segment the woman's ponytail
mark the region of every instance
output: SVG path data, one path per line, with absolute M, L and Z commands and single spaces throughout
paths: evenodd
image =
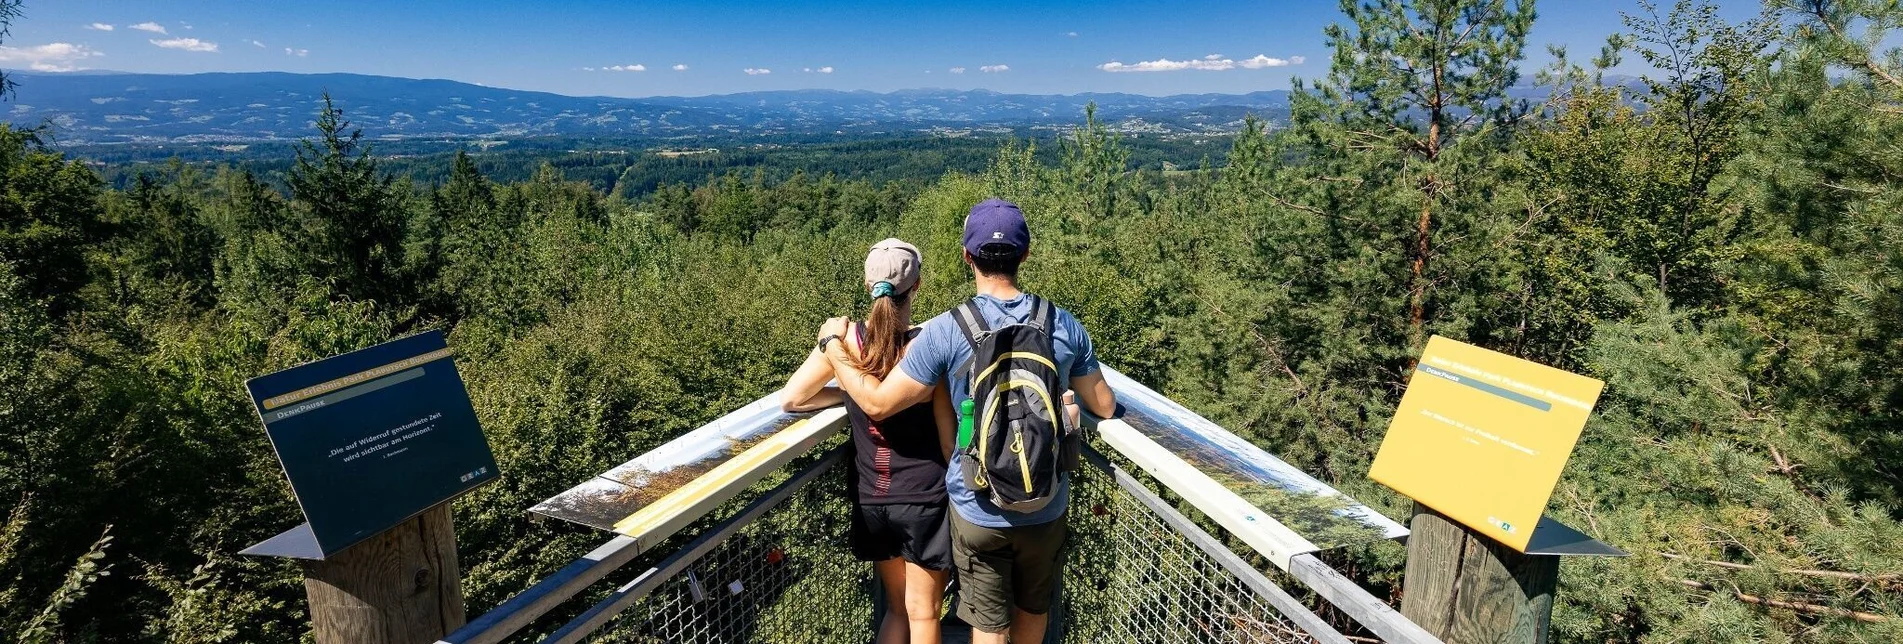
M 900 358 L 910 326 L 909 311 L 909 299 L 914 291 L 875 296 L 865 323 L 865 336 L 855 363 L 856 368 L 881 379 L 885 378 L 896 366 Z

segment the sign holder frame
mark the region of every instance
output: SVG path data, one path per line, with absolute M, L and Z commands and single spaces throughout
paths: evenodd
M 1434 389 L 1408 390 L 1380 448 L 1384 454 L 1393 444 L 1401 444 L 1388 475 L 1401 475 L 1424 496 L 1431 491 L 1436 501 L 1459 506 L 1459 512 L 1443 512 L 1381 475 L 1382 453 L 1369 477 L 1414 500 L 1403 583 L 1402 615 L 1446 641 L 1480 641 L 1531 644 L 1547 642 L 1562 556 L 1625 557 L 1630 553 L 1583 533 L 1542 512 L 1521 543 L 1511 544 L 1453 515 L 1476 521 L 1483 515 L 1494 531 L 1513 529 L 1492 513 L 1520 522 L 1533 497 L 1519 493 L 1510 512 L 1450 496 L 1446 485 L 1434 486 L 1426 464 L 1415 462 L 1433 457 L 1423 449 L 1421 430 L 1402 423 L 1420 413 L 1469 443 L 1494 442 L 1530 456 L 1544 450 L 1529 450 L 1519 442 L 1557 450 L 1551 435 L 1565 436 L 1563 458 L 1522 467 L 1536 480 L 1556 481 L 1589 417 L 1603 383 L 1436 335 L 1424 346 L 1413 378 L 1429 378 L 1448 400 L 1430 396 Z M 1565 416 L 1528 418 L 1519 405 L 1548 412 L 1557 408 L 1553 401 L 1564 401 L 1572 408 Z M 1526 434 L 1529 421 L 1552 431 L 1546 436 Z M 1540 508 L 1550 501 L 1550 484 L 1537 498 Z M 1487 413 L 1489 401 L 1515 411 Z M 1458 467 L 1486 469 L 1488 462 L 1462 462 Z M 1456 374 L 1430 365 L 1430 361 L 1463 370 Z M 1408 397 L 1416 394 L 1433 398 L 1433 409 L 1424 401 Z M 1396 442 L 1394 432 L 1412 430 L 1413 434 Z M 1490 396 L 1467 401 L 1454 394 Z M 1591 397 L 1578 393 L 1590 387 Z
M 304 575 L 314 637 L 318 644 L 403 644 L 435 640 L 467 622 L 450 503 L 501 476 L 441 330 L 430 330 L 247 380 L 257 414 L 289 479 L 296 468 L 307 477 L 325 472 L 337 450 L 317 460 L 316 470 L 308 459 L 293 466 L 284 449 L 310 449 L 310 444 L 284 445 L 271 423 L 314 412 L 327 414 L 293 422 L 318 424 L 308 430 L 332 438 L 335 408 L 350 399 L 407 384 L 440 395 L 405 398 L 443 403 L 438 411 L 392 426 L 381 434 L 390 438 L 353 454 L 353 458 L 389 459 L 419 443 L 426 454 L 431 448 L 460 450 L 473 461 L 428 462 L 439 476 L 474 461 L 479 468 L 460 475 L 460 481 L 440 480 L 423 492 L 438 491 L 437 498 L 393 521 L 373 515 L 370 521 L 382 525 L 358 536 L 334 526 L 333 544 L 327 549 L 312 518 L 310 502 L 292 480 L 292 491 L 307 521 L 240 551 L 239 555 L 298 559 Z M 469 452 L 474 442 L 461 432 L 472 432 L 481 453 Z M 353 450 L 361 439 L 344 447 Z M 334 507 L 325 511 L 337 519 Z

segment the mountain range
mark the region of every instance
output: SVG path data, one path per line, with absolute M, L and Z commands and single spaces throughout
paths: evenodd
M 820 90 L 768 91 L 694 97 L 583 97 L 497 88 L 446 80 L 347 74 L 299 74 L 276 72 L 183 74 L 78 73 L 58 74 L 13 72 L 18 88 L 8 104 L 0 104 L 0 119 L 24 126 L 48 124 L 62 143 L 259 141 L 306 137 L 326 92 L 367 136 L 381 139 L 564 136 L 694 137 L 712 132 L 734 135 L 841 134 L 954 129 L 1068 127 L 1083 121 L 1086 105 L 1095 103 L 1100 118 L 1125 131 L 1184 134 L 1233 132 L 1247 113 L 1282 121 L 1288 112 L 1287 90 L 1233 94 L 1190 94 L 1157 97 L 1118 93 L 1059 95 L 1006 94 L 985 90 L 916 89 L 891 92 Z

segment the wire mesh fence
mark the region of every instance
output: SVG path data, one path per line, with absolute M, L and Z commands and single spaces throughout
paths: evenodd
M 595 641 L 697 644 L 868 642 L 876 625 L 870 565 L 854 561 L 846 544 L 848 521 L 844 469 L 837 466 L 723 542 L 624 611 Z M 1306 633 L 1263 595 L 1217 561 L 1194 540 L 1116 483 L 1109 472 L 1088 466 L 1075 477 L 1061 602 L 1055 608 L 1049 642 L 1203 643 L 1208 642 L 1264 643 L 1330 641 Z M 963 628 L 947 614 L 947 642 L 960 642 Z
M 835 467 L 747 526 L 627 609 L 597 640 L 646 644 L 722 644 L 763 643 L 808 644 L 868 641 L 872 619 L 870 566 L 854 561 L 845 543 L 848 518 L 842 467 Z
M 1110 472 L 1086 467 L 1076 478 L 1072 523 L 1073 536 L 1067 564 L 1063 642 L 1199 643 L 1273 643 L 1318 641 L 1289 620 L 1281 611 L 1202 549 L 1189 537 L 1112 480 Z

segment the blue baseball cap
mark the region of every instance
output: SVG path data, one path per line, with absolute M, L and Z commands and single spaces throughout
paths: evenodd
M 962 244 L 966 251 L 975 256 L 990 258 L 1007 258 L 1021 256 L 1027 251 L 1031 241 L 1030 231 L 1022 212 L 1016 204 L 1001 199 L 993 198 L 979 203 L 971 209 L 965 222 Z

